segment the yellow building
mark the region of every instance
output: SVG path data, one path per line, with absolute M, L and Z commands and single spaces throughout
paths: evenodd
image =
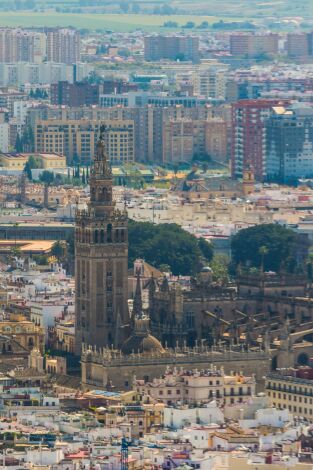
M 296 370 L 284 371 L 284 373 L 270 373 L 266 378 L 266 393 L 272 405 L 280 409 L 287 409 L 295 415 L 306 418 L 311 421 L 313 420 L 313 379 L 300 377 L 296 375 L 306 376 L 306 374 L 301 372 L 307 369 L 299 369 L 298 374 Z M 308 371 L 313 369 L 307 368 Z
M 8 170 L 17 170 L 22 171 L 30 157 L 33 157 L 36 162 L 38 168 L 47 170 L 66 168 L 66 158 L 62 154 L 54 153 L 35 153 L 16 154 L 2 153 L 0 156 L 0 166 Z
M 0 156 L 0 167 L 2 167 L 8 170 L 22 171 L 23 170 L 28 159 L 28 157 L 24 155 L 20 154 L 15 154 L 1 153 Z
M 108 152 L 112 164 L 120 164 L 134 162 L 134 120 L 109 120 L 105 121 L 93 120 L 44 120 L 37 122 L 35 129 L 35 147 L 37 152 L 62 154 L 66 156 L 70 163 L 75 157 L 83 164 L 89 164 L 91 157 L 95 154 L 97 141 L 100 130 L 102 124 L 106 125 L 107 129 L 106 135 Z
M 45 338 L 44 329 L 33 324 L 33 322 L 26 320 L 22 320 L 18 321 L 4 321 L 0 323 L 0 335 L 14 338 L 15 341 L 24 348 L 30 351 L 34 348 L 38 349 L 42 352 L 44 352 L 44 340 Z

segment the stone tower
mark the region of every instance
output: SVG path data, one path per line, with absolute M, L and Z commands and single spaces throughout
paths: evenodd
M 128 296 L 127 292 L 128 272 L 128 245 L 127 212 L 118 210 L 112 198 L 112 173 L 106 149 L 106 128 L 102 127 L 95 155 L 92 163 L 90 178 L 90 200 L 86 211 L 77 211 L 76 216 L 75 244 L 76 254 L 76 351 L 80 355 L 82 343 L 98 348 L 107 347 L 120 347 L 129 332 Z

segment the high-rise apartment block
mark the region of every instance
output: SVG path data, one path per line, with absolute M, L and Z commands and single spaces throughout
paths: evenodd
M 310 37 L 307 33 L 303 32 L 298 32 L 296 33 L 291 33 L 287 34 L 286 42 L 285 46 L 288 57 L 292 59 L 298 59 L 301 57 L 307 57 L 309 54 L 309 37 Z
M 170 36 L 160 35 L 152 35 L 144 38 L 144 56 L 146 61 L 158 61 L 163 59 L 198 62 L 199 60 L 199 38 L 194 36 L 182 36 L 174 35 Z
M 47 30 L 47 60 L 52 62 L 63 63 L 71 65 L 72 64 L 80 61 L 81 47 L 80 33 L 76 30 L 63 28 L 65 29 L 52 28 Z
M 170 118 L 163 121 L 163 163 L 169 164 L 180 162 L 189 162 L 194 158 L 202 158 L 207 156 L 220 161 L 224 161 L 227 159 L 228 147 L 228 135 L 226 122 L 221 119 L 215 118 L 208 118 L 208 120 L 194 120 L 186 118 L 180 119 Z
M 56 153 L 66 155 L 68 162 L 78 161 L 84 164 L 89 164 L 92 156 L 95 152 L 97 139 L 101 124 L 106 124 L 107 130 L 104 137 L 108 139 L 106 143 L 108 153 L 111 163 L 116 164 L 128 163 L 134 161 L 134 122 L 130 120 L 91 121 L 89 120 L 55 120 L 37 121 L 35 128 L 35 151 L 42 153 Z
M 253 167 L 254 173 L 257 180 L 262 181 L 266 176 L 266 129 L 265 124 L 267 119 L 270 115 L 274 106 L 280 106 L 283 104 L 277 100 L 242 100 L 232 105 L 232 142 L 231 147 L 232 173 L 233 177 L 242 177 L 245 169 Z
M 313 108 L 306 106 L 291 108 L 274 108 L 272 114 L 267 121 L 266 126 L 266 175 L 268 180 L 279 182 L 289 182 L 302 177 L 313 177 Z
M 0 62 L 4 63 L 27 62 L 38 63 L 44 60 L 46 53 L 46 37 L 44 33 L 12 28 L 0 28 Z
M 193 73 L 192 81 L 193 83 L 193 94 L 216 100 L 224 100 L 226 93 L 226 83 L 227 79 L 226 74 L 228 67 L 222 64 L 220 65 L 214 65 L 200 68 Z
M 230 54 L 237 56 L 241 56 L 254 57 L 261 54 L 277 54 L 278 52 L 279 35 L 274 33 L 263 34 L 243 33 L 232 33 L 230 36 Z

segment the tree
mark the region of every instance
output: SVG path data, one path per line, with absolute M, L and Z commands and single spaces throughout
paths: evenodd
M 33 155 L 32 155 L 28 158 L 28 162 L 30 169 L 36 169 L 38 168 L 38 164 L 37 161 Z
M 83 184 L 87 184 L 86 183 L 85 168 L 83 168 L 82 175 L 81 179 Z
M 23 147 L 20 135 L 19 134 L 18 132 L 16 136 L 15 146 L 15 150 L 18 154 L 19 153 L 23 151 Z
M 233 237 L 231 242 L 233 263 L 237 266 L 240 263 L 247 266 L 262 268 L 262 263 L 265 271 L 271 270 L 277 272 L 281 269 L 282 265 L 290 272 L 294 269 L 296 263 L 295 248 L 296 250 L 297 235 L 294 231 L 277 224 L 262 224 L 256 226 L 241 230 Z
M 50 252 L 51 255 L 56 257 L 58 260 L 59 261 L 63 259 L 65 254 L 65 250 L 64 243 L 58 241 L 53 244 L 53 245 Z
M 264 272 L 264 260 L 266 255 L 268 255 L 269 251 L 270 250 L 266 247 L 268 246 L 261 246 L 259 249 L 259 253 L 261 257 L 261 271 Z
M 138 3 L 133 3 L 132 6 L 132 13 L 136 14 L 140 13 L 140 7 Z
M 51 172 L 47 170 L 44 170 L 40 175 L 39 180 L 40 178 L 40 181 L 48 185 L 52 184 L 54 180 L 54 173 Z
M 195 27 L 195 23 L 191 21 L 188 21 L 183 27 L 183 28 L 190 29 L 194 28 Z
M 212 270 L 213 276 L 213 281 L 217 282 L 222 285 L 226 285 L 228 283 L 229 279 L 229 261 L 227 257 L 222 255 L 215 255 L 210 263 L 210 266 Z
M 198 245 L 202 253 L 202 254 L 206 261 L 211 261 L 213 257 L 213 248 L 211 243 L 210 243 L 205 239 L 201 237 L 202 238 L 198 239 Z
M 204 256 L 204 259 L 209 252 L 203 252 L 196 237 L 188 233 L 176 224 L 160 224 L 156 225 L 149 222 L 136 222 L 130 219 L 129 224 L 129 262 L 131 267 L 135 259 L 142 258 L 155 267 L 159 267 L 163 265 L 169 265 L 171 272 L 175 275 L 185 275 L 196 274 L 201 269 L 201 261 Z
M 119 4 L 120 8 L 123 13 L 127 13 L 129 10 L 129 5 L 127 1 L 124 1 Z
M 29 161 L 27 161 L 24 167 L 24 172 L 26 173 L 27 177 L 31 182 L 32 179 L 32 174 L 31 167 L 29 163 Z

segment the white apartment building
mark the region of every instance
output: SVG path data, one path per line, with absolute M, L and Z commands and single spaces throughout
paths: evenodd
M 9 150 L 9 144 L 10 140 L 9 135 L 9 124 L 7 123 L 1 123 L 0 126 L 0 151 L 4 153 L 7 153 Z

